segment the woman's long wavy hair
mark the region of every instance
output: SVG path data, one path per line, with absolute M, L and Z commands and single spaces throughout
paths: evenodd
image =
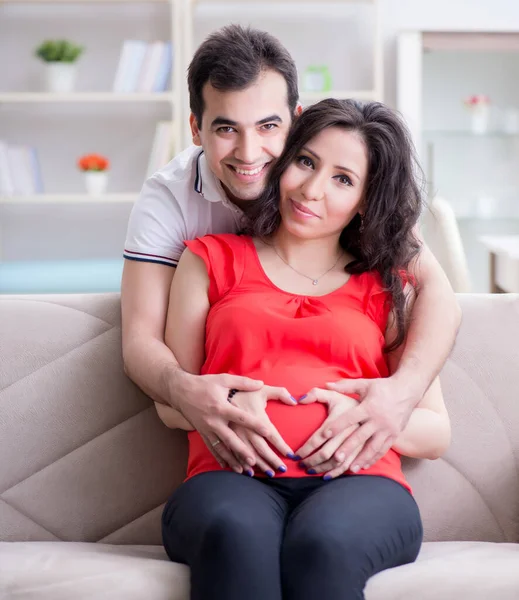
M 295 121 L 288 136 L 285 149 L 273 167 L 265 191 L 257 201 L 249 203 L 246 210 L 250 223 L 247 233 L 259 237 L 267 237 L 277 230 L 281 221 L 279 206 L 280 193 L 279 188 L 280 179 L 287 167 L 295 161 L 302 148 L 319 133 L 330 127 L 337 127 L 357 133 L 363 140 L 367 151 L 368 167 L 363 200 L 363 216 L 356 215 L 340 234 L 340 245 L 355 258 L 345 267 L 346 273 L 355 274 L 375 270 L 381 275 L 385 288 L 391 295 L 398 334 L 385 351 L 392 351 L 404 341 L 407 327 L 406 316 L 406 299 L 403 289 L 401 271 L 407 271 L 411 260 L 419 253 L 420 245 L 413 231 L 421 213 L 423 200 L 423 178 L 415 157 L 415 152 L 407 128 L 398 114 L 383 104 L 375 102 L 363 103 L 353 100 L 326 99 L 306 109 Z

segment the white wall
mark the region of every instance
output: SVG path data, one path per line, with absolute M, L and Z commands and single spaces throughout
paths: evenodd
M 47 187 L 56 192 L 82 191 L 82 179 L 75 167 L 75 159 L 83 152 L 95 151 L 108 153 L 113 163 L 111 186 L 112 191 L 133 191 L 141 187 L 156 120 L 168 117 L 166 107 L 145 104 L 137 107 L 75 105 L 0 107 L 0 138 L 15 143 L 29 143 L 39 148 Z M 140 5 L 129 4 L 61 5 L 12 5 L 0 4 L 0 52 L 9 59 L 0 61 L 0 90 L 36 90 L 39 85 L 40 65 L 32 56 L 33 47 L 42 39 L 55 36 L 68 37 L 86 45 L 88 50 L 81 62 L 78 89 L 110 89 L 120 45 L 127 38 L 151 40 L 168 36 L 169 8 L 160 4 Z M 226 23 L 237 21 L 264 28 L 279 36 L 293 54 L 300 68 L 310 64 L 328 63 L 337 87 L 357 88 L 370 86 L 371 23 L 369 6 L 359 5 L 358 10 L 324 2 L 308 5 L 257 3 L 245 7 L 235 4 L 198 7 L 194 41 L 199 43 L 209 31 Z M 1 206 L 0 214 L 3 236 L 3 259 L 15 259 L 103 256 L 117 257 L 122 247 L 129 206 L 96 206 Z M 396 95 L 396 34 L 403 29 L 494 30 L 519 30 L 519 1 L 510 0 L 381 0 L 385 46 L 385 100 L 394 106 Z

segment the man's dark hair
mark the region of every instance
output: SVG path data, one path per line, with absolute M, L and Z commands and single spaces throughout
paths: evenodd
M 267 237 L 276 231 L 281 221 L 279 206 L 280 178 L 288 167 L 295 161 L 303 147 L 326 128 L 335 127 L 357 133 L 366 145 L 368 170 L 364 192 L 364 215 L 356 214 L 340 235 L 340 245 L 355 258 L 344 268 L 348 273 L 355 274 L 374 270 L 380 274 L 386 289 L 391 294 L 393 307 L 396 316 L 397 338 L 385 349 L 390 352 L 404 341 L 406 329 L 405 309 L 406 303 L 402 282 L 402 271 L 406 272 L 411 262 L 419 254 L 420 244 L 413 232 L 423 206 L 423 176 L 416 160 L 414 148 L 408 130 L 399 114 L 383 104 L 376 102 L 361 103 L 355 100 L 343 100 L 327 99 L 309 107 L 294 121 L 283 152 L 272 168 L 265 190 L 258 200 L 247 204 L 246 212 L 250 220 L 246 233 L 260 237 Z
M 225 91 L 243 90 L 255 82 L 261 72 L 270 69 L 278 72 L 286 80 L 288 96 L 287 101 L 292 116 L 298 103 L 298 83 L 296 66 L 289 53 L 275 37 L 266 32 L 233 24 L 222 28 L 208 36 L 196 51 L 188 69 L 188 85 L 191 111 L 195 116 L 198 126 L 201 126 L 204 107 L 203 88 L 208 81 L 215 89 Z

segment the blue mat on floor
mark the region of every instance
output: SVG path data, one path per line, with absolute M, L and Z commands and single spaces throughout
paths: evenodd
M 0 263 L 0 294 L 36 294 L 59 293 L 86 293 L 119 292 L 123 265 L 123 258 L 120 259 L 63 260 L 55 261 L 16 261 Z

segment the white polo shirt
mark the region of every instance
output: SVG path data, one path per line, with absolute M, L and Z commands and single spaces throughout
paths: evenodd
M 194 144 L 181 153 L 147 180 L 144 184 L 139 197 L 131 211 L 124 250 L 125 259 L 176 266 L 185 247 L 184 240 L 188 240 L 211 233 L 226 233 L 235 232 L 239 229 L 244 217 L 242 211 L 228 200 L 220 182 L 214 175 L 209 168 L 202 149 Z

